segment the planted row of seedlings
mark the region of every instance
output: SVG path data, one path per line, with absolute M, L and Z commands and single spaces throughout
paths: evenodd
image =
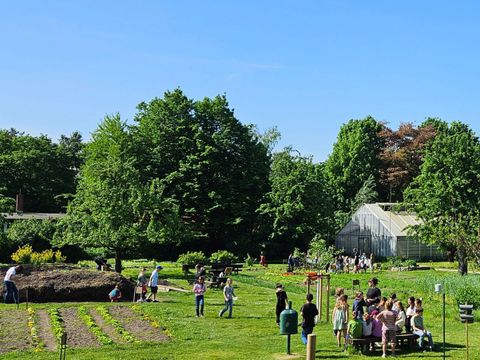
M 140 306 L 122 307 L 99 306 L 95 308 L 84 306 L 76 308 L 53 308 L 46 311 L 41 309 L 37 314 L 35 308 L 28 307 L 28 327 L 33 346 L 36 351 L 51 350 L 55 349 L 54 342 L 56 347 L 60 347 L 63 334 L 68 331 L 68 338 L 69 346 L 90 346 L 85 338 L 89 338 L 91 345 L 94 336 L 96 345 L 111 345 L 115 343 L 136 343 L 140 341 L 126 329 L 124 324 L 137 335 L 142 335 L 139 339 L 143 341 L 162 341 L 169 336 L 156 320 L 144 312 Z M 129 325 L 132 318 L 143 325 L 138 328 Z M 118 309 L 123 311 L 116 315 L 121 317 L 121 321 L 111 315 L 111 311 L 116 312 Z M 149 332 L 161 335 L 144 338 L 144 332 Z M 47 346 L 44 341 L 46 331 L 48 331 Z M 47 315 L 49 326 L 45 327 Z M 142 332 L 137 334 L 137 329 Z
M 32 345 L 34 346 L 35 352 L 39 352 L 43 350 L 44 350 L 45 346 L 44 342 L 40 339 L 39 334 L 37 318 L 35 310 L 33 308 L 29 307 L 27 310 L 28 314 L 28 322 L 27 322 L 32 340 Z
M 97 306 L 96 310 L 107 324 L 111 325 L 120 336 L 127 342 L 135 342 L 137 341 L 123 326 L 120 322 L 111 315 L 106 306 Z

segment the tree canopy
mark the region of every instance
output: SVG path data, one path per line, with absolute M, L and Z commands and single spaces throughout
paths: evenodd
M 459 272 L 464 275 L 467 271 L 467 261 L 478 256 L 480 248 L 479 230 L 480 225 L 480 144 L 478 139 L 467 125 L 458 122 L 454 122 L 438 133 L 431 145 L 427 148 L 419 174 L 405 193 L 405 204 L 419 216 L 423 223 L 413 228 L 413 233 L 423 241 L 436 244 L 445 249 L 456 249 L 459 262 Z

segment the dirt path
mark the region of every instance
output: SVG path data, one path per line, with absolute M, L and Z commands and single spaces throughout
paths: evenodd
M 151 341 L 160 342 L 168 340 L 167 336 L 161 332 L 161 329 L 156 328 L 152 326 L 148 321 L 144 320 L 128 306 L 113 306 L 109 308 L 110 314 L 117 319 L 130 334 L 141 341 Z
M 102 317 L 96 310 L 97 309 L 90 309 L 89 314 L 90 314 L 97 325 L 103 332 L 107 334 L 110 339 L 116 344 L 125 344 L 126 342 L 115 330 L 110 324 L 106 323 Z
M 17 310 L 13 304 L 12 309 L 0 311 L 0 354 L 12 351 L 32 349 L 32 341 L 27 323 L 28 321 L 28 316 L 26 310 Z
M 49 316 L 46 310 L 37 310 L 36 312 L 38 324 L 37 326 L 38 330 L 38 335 L 41 340 L 45 345 L 45 349 L 53 352 L 56 348 L 56 341 L 52 331 L 49 319 Z
M 74 347 L 99 347 L 100 345 L 92 333 L 88 329 L 84 322 L 78 317 L 78 313 L 76 308 L 64 308 L 59 310 L 59 312 L 63 320 L 65 330 L 67 334 L 67 345 Z

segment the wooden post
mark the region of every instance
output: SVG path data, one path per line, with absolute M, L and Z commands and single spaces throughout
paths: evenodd
M 26 310 L 28 310 L 28 305 L 29 301 L 28 294 L 28 287 L 26 290 Z
M 316 334 L 309 334 L 307 338 L 307 345 L 306 360 L 315 360 L 316 350 Z
M 465 323 L 466 327 L 466 360 L 469 360 L 469 342 L 468 325 L 468 319 Z
M 327 299 L 326 306 L 326 318 L 327 324 L 329 321 L 329 310 L 330 294 L 329 296 L 330 290 L 330 274 L 327 274 L 327 280 L 326 295 Z
M 322 307 L 323 299 L 323 279 L 320 272 L 317 275 L 317 304 L 319 315 L 319 321 L 323 320 L 322 319 L 322 315 L 323 305 Z

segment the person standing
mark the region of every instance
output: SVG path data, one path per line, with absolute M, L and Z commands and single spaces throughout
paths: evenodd
M 332 318 L 333 328 L 335 335 L 336 333 L 338 347 L 341 348 L 342 346 L 341 342 L 342 336 L 344 339 L 344 345 L 347 333 L 348 315 L 348 303 L 347 305 L 348 295 L 342 294 L 337 300 L 333 311 Z
M 303 319 L 302 322 L 302 331 L 301 336 L 303 344 L 306 345 L 307 343 L 308 334 L 311 334 L 315 325 L 315 318 L 318 314 L 318 310 L 315 304 L 312 303 L 313 299 L 313 296 L 310 292 L 306 297 L 306 303 L 302 307 L 300 311 Z
M 293 272 L 295 267 L 294 258 L 292 253 L 290 253 L 288 259 L 287 258 L 288 268 L 288 272 Z
M 266 258 L 263 251 L 262 251 L 260 255 L 260 265 L 264 267 L 268 266 L 267 265 L 266 260 Z
M 150 287 L 151 293 L 148 297 L 147 300 L 149 300 L 151 296 L 152 298 L 153 296 L 153 302 L 158 302 L 157 298 L 156 298 L 158 290 L 158 272 L 164 268 L 160 265 L 157 265 L 155 269 L 152 273 L 149 279 L 148 286 Z
M 276 295 L 277 299 L 276 308 L 276 322 L 277 326 L 279 326 L 280 320 L 280 315 L 282 311 L 286 309 L 286 306 L 288 302 L 288 297 L 283 285 L 278 283 L 277 285 L 276 283 Z
M 228 310 L 229 312 L 228 318 L 232 318 L 233 305 L 233 301 L 235 296 L 234 289 L 232 283 L 233 283 L 231 278 L 228 278 L 226 282 L 226 286 L 224 287 L 223 292 L 225 304 L 224 308 L 219 312 L 219 316 L 222 317 L 224 313 Z
M 19 297 L 18 290 L 12 278 L 24 270 L 22 265 L 17 265 L 8 269 L 4 278 L 4 285 L 5 289 L 4 300 L 5 303 L 12 303 L 19 304 Z
M 391 346 L 392 356 L 395 356 L 396 334 L 396 326 L 395 324 L 398 317 L 397 312 L 392 310 L 393 304 L 392 300 L 388 300 L 385 305 L 386 309 L 377 316 L 377 320 L 382 321 L 382 345 L 383 353 L 382 358 L 386 358 L 387 346 L 390 340 Z
M 205 279 L 203 276 L 199 276 L 197 284 L 196 282 L 193 288 L 193 291 L 195 295 L 196 313 L 196 317 L 203 317 L 204 315 L 204 295 L 207 289 L 205 283 Z
M 379 288 L 377 287 L 378 283 L 378 279 L 374 277 L 369 280 L 368 281 L 369 288 L 366 295 L 367 300 L 366 301 L 368 305 L 370 305 L 375 302 L 376 299 L 381 299 L 381 292 Z
M 147 284 L 148 282 L 145 273 L 146 269 L 147 268 L 143 267 L 140 272 L 137 278 L 137 287 L 141 287 L 141 297 L 138 301 L 138 302 L 142 302 L 145 301 L 146 297 L 147 289 Z

